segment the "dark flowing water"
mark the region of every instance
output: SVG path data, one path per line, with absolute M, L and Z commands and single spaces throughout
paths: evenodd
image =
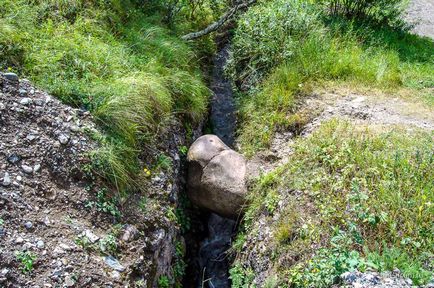
M 201 238 L 195 247 L 196 255 L 192 255 L 193 262 L 187 275 L 197 279 L 186 279 L 189 287 L 206 288 L 230 288 L 231 284 L 229 277 L 229 263 L 227 254 L 236 225 L 235 221 L 221 217 L 213 213 L 201 214 L 203 226 Z M 223 142 L 229 146 L 233 146 L 236 123 L 235 105 L 232 88 L 230 82 L 224 77 L 224 69 L 228 56 L 229 44 L 221 49 L 214 59 L 214 63 L 211 82 L 211 88 L 213 95 L 211 102 L 210 117 L 211 126 L 214 134 L 221 138 Z

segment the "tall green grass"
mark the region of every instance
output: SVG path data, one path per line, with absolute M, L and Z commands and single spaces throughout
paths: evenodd
M 279 130 L 301 125 L 306 120 L 298 115 L 294 115 L 297 99 L 310 92 L 311 87 L 325 82 L 350 83 L 390 91 L 406 88 L 415 90 L 414 95 L 423 95 L 430 104 L 434 98 L 428 90 L 434 86 L 434 77 L 432 71 L 434 67 L 434 41 L 413 35 L 405 31 L 385 27 L 371 26 L 343 19 L 331 18 L 325 15 L 320 6 L 312 5 L 300 0 L 283 1 L 277 0 L 262 3 L 248 11 L 238 22 L 238 26 L 235 32 L 231 56 L 227 69 L 229 74 L 240 89 L 240 108 L 241 122 L 239 136 L 243 151 L 249 156 L 259 150 L 267 148 L 274 133 Z
M 398 268 L 418 284 L 427 282 L 431 278 L 429 259 L 433 256 L 434 226 L 431 219 L 434 212 L 433 151 L 432 132 L 406 132 L 398 128 L 392 131 L 376 131 L 342 122 L 332 121 L 321 126 L 311 137 L 298 139 L 293 147 L 294 151 L 284 166 L 261 178 L 249 197 L 252 201 L 246 213 L 246 232 L 253 231 L 252 226 L 260 213 L 273 215 L 276 205 L 269 205 L 284 199 L 288 204 L 279 210 L 272 227 L 275 242 L 267 245 L 276 259 L 270 260 L 281 273 L 280 278 L 299 287 L 329 287 L 340 273 L 356 268 L 361 270 L 372 268 L 382 271 Z M 298 259 L 288 266 L 278 259 L 292 259 Z
M 104 147 L 94 155 L 95 162 L 105 164 L 99 166 L 100 172 L 118 189 L 124 191 L 134 189 L 135 177 L 138 170 L 138 153 L 144 147 L 150 147 L 172 117 L 177 117 L 192 122 L 199 120 L 206 111 L 208 91 L 202 78 L 196 53 L 172 31 L 165 27 L 159 14 L 148 16 L 135 2 L 114 0 L 106 1 L 60 0 L 34 1 L 16 0 L 3 0 L 0 9 L 0 64 L 2 70 L 9 69 L 31 79 L 38 85 L 69 104 L 90 110 L 100 125 L 104 134 Z

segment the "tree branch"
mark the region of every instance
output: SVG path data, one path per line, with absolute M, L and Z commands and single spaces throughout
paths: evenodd
M 246 2 L 242 2 L 244 3 L 237 4 L 228 11 L 223 15 L 215 22 L 214 22 L 202 30 L 195 32 L 189 33 L 181 37 L 184 40 L 192 40 L 206 35 L 217 30 L 236 14 L 239 9 L 243 9 L 248 7 L 257 2 L 257 0 L 249 0 Z

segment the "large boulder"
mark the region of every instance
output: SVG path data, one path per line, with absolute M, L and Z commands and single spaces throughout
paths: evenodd
M 234 218 L 238 217 L 245 202 L 245 196 L 247 192 L 246 184 L 247 164 L 244 157 L 227 146 L 215 135 L 204 135 L 196 140 L 190 148 L 188 154 L 189 167 L 188 180 L 188 194 L 193 203 L 203 208 L 208 209 L 225 217 Z

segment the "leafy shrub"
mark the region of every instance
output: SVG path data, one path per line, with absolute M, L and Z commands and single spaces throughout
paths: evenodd
M 356 1 L 350 0 L 320 0 L 319 2 L 324 3 L 328 8 L 329 13 L 334 16 L 342 16 L 346 18 L 365 22 L 376 25 L 383 25 L 398 28 L 404 28 L 406 25 L 402 17 L 406 7 L 405 6 L 406 1 L 400 0 L 360 0 Z
M 276 0 L 268 2 L 264 2 L 250 9 L 238 21 L 238 25 L 233 40 L 231 56 L 229 63 L 229 71 L 233 79 L 245 87 L 255 84 L 275 66 L 290 58 L 293 54 L 298 45 L 298 40 L 307 36 L 309 31 L 318 29 L 319 21 L 318 14 L 313 6 L 298 0 Z
M 249 288 L 253 287 L 252 282 L 254 278 L 253 270 L 244 268 L 240 263 L 235 263 L 231 269 L 229 270 L 231 282 L 231 287 L 234 288 Z

